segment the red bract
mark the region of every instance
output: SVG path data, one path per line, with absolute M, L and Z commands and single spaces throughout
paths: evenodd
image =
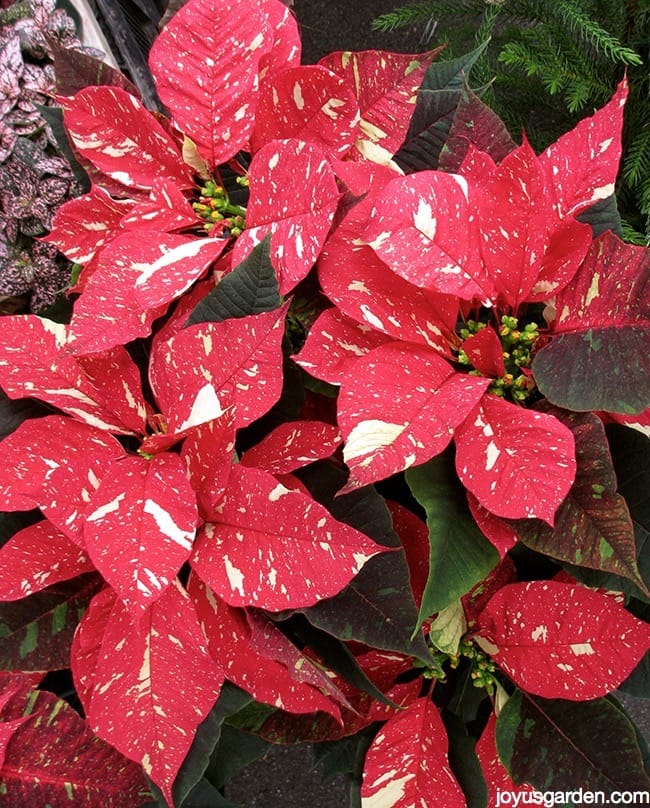
M 427 697 L 414 701 L 401 713 L 390 719 L 375 737 L 366 757 L 361 793 L 364 803 L 402 808 L 413 805 L 443 804 L 449 808 L 463 808 L 466 804 L 465 797 L 450 768 L 447 755 L 448 742 L 445 728 L 437 708 Z
M 161 597 L 191 552 L 198 516 L 194 496 L 180 459 L 176 454 L 165 453 L 148 460 L 142 457 L 126 457 L 108 467 L 104 478 L 90 500 L 85 520 L 84 537 L 86 546 L 95 567 L 118 594 L 131 613 L 142 615 L 153 602 Z
M 548 698 L 583 700 L 596 698 L 612 691 L 625 679 L 650 647 L 650 627 L 613 602 L 607 596 L 583 587 L 550 581 L 535 581 L 530 583 L 509 584 L 494 595 L 480 615 L 478 631 L 480 644 L 517 684 L 529 692 Z
M 441 49 L 425 54 L 399 54 L 380 51 L 346 52 L 336 52 L 322 58 L 319 63 L 341 77 L 356 96 L 360 115 L 359 128 L 360 132 L 355 145 L 358 154 L 352 152 L 351 157 L 358 159 L 362 158 L 378 163 L 386 163 L 395 153 L 403 142 L 413 111 L 419 89 L 428 66 Z
M 239 465 L 232 468 L 227 492 L 211 516 L 211 520 L 200 532 L 190 561 L 194 570 L 223 600 L 234 606 L 256 606 L 274 611 L 313 604 L 340 591 L 372 556 L 382 549 L 362 533 L 334 519 L 323 506 L 299 492 L 290 490 L 264 471 Z
M 338 192 L 333 171 L 320 148 L 301 140 L 291 139 L 283 141 L 274 141 L 257 152 L 249 170 L 251 197 L 247 213 L 247 229 L 237 241 L 234 251 L 235 262 L 241 261 L 264 236 L 271 232 L 271 259 L 278 275 L 281 295 L 290 292 L 308 273 L 317 258 L 331 225 L 338 202 Z M 292 188 L 291 194 L 278 198 L 278 191 L 282 188 Z M 296 171 L 304 180 L 297 188 L 293 181 Z
M 78 152 L 93 163 L 99 170 L 129 189 L 148 190 L 152 188 L 159 177 L 167 177 L 183 185 L 190 181 L 189 167 L 185 166 L 180 158 L 178 146 L 152 114 L 133 96 L 119 87 L 96 86 L 83 89 L 71 99 L 62 96 L 57 99 L 64 110 L 66 127 Z
M 288 24 L 286 15 L 278 17 L 280 0 L 268 0 L 262 5 L 252 0 L 237 0 L 227 14 L 208 0 L 196 0 L 191 5 L 180 10 L 156 40 L 150 54 L 150 63 L 161 99 L 173 112 L 176 123 L 193 140 L 211 167 L 226 161 L 247 145 L 253 129 L 261 59 L 277 48 L 278 35 Z M 273 14 L 277 29 L 272 25 L 267 6 Z M 267 59 L 265 67 L 269 69 L 273 63 Z M 288 36 L 295 37 L 294 29 Z
M 145 772 L 159 785 L 170 805 L 172 782 L 191 745 L 198 724 L 203 720 L 218 696 L 224 679 L 223 672 L 208 653 L 205 638 L 189 596 L 179 584 L 173 584 L 147 612 L 146 620 L 134 622 L 126 608 L 108 588 L 97 596 L 79 626 L 73 650 L 73 670 L 89 725 L 101 737 L 129 758 L 141 764 Z

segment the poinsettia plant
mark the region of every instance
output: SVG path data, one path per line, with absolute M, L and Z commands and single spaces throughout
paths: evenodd
M 76 265 L 67 322 L 22 314 L 3 318 L 0 342 L 2 545 L 0 555 L 4 669 L 0 702 L 0 777 L 5 804 L 77 802 L 90 805 L 223 805 L 223 785 L 236 766 L 271 743 L 313 742 L 323 756 L 363 762 L 354 798 L 364 806 L 495 805 L 498 790 L 646 789 L 645 743 L 612 691 L 644 692 L 650 646 L 647 483 L 649 251 L 620 241 L 613 199 L 627 86 L 623 81 L 610 102 L 538 156 L 524 138 L 520 146 L 462 81 L 475 55 L 442 64 L 434 54 L 338 53 L 302 66 L 296 21 L 281 0 L 238 0 L 227 14 L 206 0 L 190 0 L 163 29 L 150 54 L 151 69 L 169 118 L 149 112 L 128 86 L 100 84 L 57 96 L 72 146 L 92 180 L 91 190 L 61 207 L 46 238 Z M 50 692 L 56 670 L 73 674 L 65 704 Z

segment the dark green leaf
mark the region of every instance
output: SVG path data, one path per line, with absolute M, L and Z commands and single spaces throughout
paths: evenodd
M 496 727 L 496 740 L 499 756 L 516 784 L 528 783 L 540 790 L 574 790 L 581 787 L 585 790 L 604 791 L 608 796 L 614 790 L 626 791 L 647 790 L 650 786 L 633 725 L 607 698 L 601 698 L 583 702 L 541 699 L 516 690 L 500 713 Z
M 81 617 L 92 597 L 102 588 L 103 582 L 99 575 L 90 573 L 65 582 L 58 583 L 19 601 L 0 603 L 0 670 L 32 671 L 55 670 L 70 667 L 70 648 L 73 635 Z
M 360 749 L 364 755 L 375 732 L 374 728 L 367 728 L 356 734 L 333 741 L 326 741 L 313 745 L 314 760 L 317 765 L 322 765 L 323 779 L 325 781 L 332 777 L 340 774 L 351 775 L 355 773 Z
M 60 108 L 41 105 L 36 105 L 40 113 L 48 124 L 56 141 L 56 145 L 61 154 L 67 159 L 71 166 L 73 173 L 82 193 L 85 193 L 90 190 L 91 183 L 88 174 L 76 158 L 69 141 L 63 123 L 63 114 Z
M 477 583 L 484 578 L 499 561 L 499 554 L 482 533 L 471 516 L 466 501 L 465 491 L 458 480 L 451 454 L 447 452 L 421 466 L 407 470 L 406 480 L 414 496 L 426 511 L 430 545 L 429 574 L 418 618 L 418 627 L 430 616 L 442 610 L 452 602 L 465 594 Z
M 468 76 L 472 66 L 487 46 L 487 42 L 470 53 L 448 62 L 433 62 L 427 71 L 419 92 L 415 111 L 404 143 L 394 158 L 400 167 L 407 173 L 415 171 L 437 168 L 439 156 L 450 130 L 455 110 L 459 102 L 464 77 Z
M 597 202 L 577 217 L 580 222 L 589 224 L 592 228 L 594 238 L 607 230 L 611 230 L 622 238 L 622 229 L 621 218 L 619 213 L 616 195 L 614 194 L 604 199 Z
M 194 787 L 182 804 L 182 808 L 214 808 L 241 808 L 238 804 L 232 802 L 225 797 L 206 779 L 202 778 Z
M 449 741 L 449 761 L 451 769 L 462 788 L 467 799 L 467 808 L 486 808 L 488 794 L 487 787 L 480 762 L 475 751 L 476 739 L 469 736 L 464 722 L 455 715 L 443 710 L 442 715 Z
M 650 698 L 650 651 L 645 654 L 641 661 L 627 679 L 619 686 L 619 690 L 631 696 L 644 699 Z
M 522 519 L 515 522 L 517 532 L 526 545 L 536 551 L 570 564 L 616 574 L 633 582 L 646 596 L 650 594 L 642 578 L 637 562 L 637 548 L 632 521 L 625 500 L 616 490 L 616 478 L 603 423 L 596 415 L 589 413 L 573 413 L 545 405 L 543 411 L 552 414 L 571 430 L 575 438 L 577 469 L 575 483 L 556 514 L 554 528 L 537 519 Z
M 218 745 L 206 773 L 208 779 L 216 788 L 220 789 L 247 765 L 261 757 L 272 745 L 267 741 L 247 732 L 225 724 L 222 729 Z
M 301 642 L 315 652 L 325 665 L 359 690 L 366 693 L 379 702 L 391 706 L 395 706 L 374 684 L 360 667 L 355 657 L 345 645 L 334 636 L 313 626 L 305 619 L 303 623 L 297 618 L 294 622 L 292 629 Z
M 259 314 L 274 310 L 281 305 L 275 271 L 270 260 L 270 235 L 253 249 L 252 253 L 240 264 L 225 276 L 217 285 L 193 310 L 185 325 L 187 326 L 202 322 L 220 322 L 227 319 Z
M 337 519 L 354 527 L 384 546 L 400 549 L 373 557 L 364 565 L 359 573 L 342 592 L 302 611 L 313 625 L 343 640 L 355 640 L 375 648 L 397 651 L 420 659 L 428 665 L 432 660 L 422 635 L 410 639 L 416 629 L 417 611 L 410 584 L 410 577 L 405 555 L 392 526 L 392 520 L 384 500 L 373 487 L 367 486 L 353 493 L 333 498 L 345 481 L 345 474 L 331 464 L 319 463 L 305 469 L 301 476 L 316 499 L 326 506 Z

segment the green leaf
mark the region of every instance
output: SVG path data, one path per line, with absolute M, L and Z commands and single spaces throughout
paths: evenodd
M 18 601 L 0 603 L 0 670 L 31 671 L 56 670 L 69 667 L 71 642 L 80 618 L 91 599 L 102 587 L 103 582 L 100 576 L 93 572 L 54 585 Z
M 293 631 L 302 644 L 314 651 L 324 664 L 347 682 L 362 692 L 366 693 L 379 702 L 389 706 L 395 706 L 369 678 L 357 662 L 356 658 L 347 647 L 336 637 L 311 625 L 306 619 L 302 623 L 296 618 L 292 627 Z
M 474 585 L 484 578 L 499 561 L 499 554 L 482 533 L 471 516 L 466 501 L 465 491 L 457 479 L 451 454 L 446 452 L 421 466 L 406 471 L 406 480 L 414 496 L 426 511 L 430 545 L 429 574 L 423 597 L 417 624 L 418 629 L 430 615 L 441 611 L 468 592 Z
M 591 226 L 594 238 L 607 230 L 611 230 L 622 238 L 623 236 L 621 218 L 618 209 L 617 198 L 614 193 L 610 196 L 597 202 L 578 216 L 578 220 Z
M 415 111 L 404 143 L 394 158 L 397 163 L 406 173 L 437 168 L 438 158 L 449 133 L 455 110 L 460 100 L 464 77 L 468 77 L 472 67 L 488 45 L 487 41 L 475 50 L 456 59 L 446 62 L 433 62 L 427 71 L 419 92 Z
M 496 740 L 499 756 L 516 784 L 528 783 L 542 791 L 574 790 L 581 787 L 585 790 L 602 791 L 609 795 L 613 790 L 628 791 L 646 791 L 650 786 L 633 725 L 606 697 L 583 702 L 544 699 L 516 690 L 500 713 L 496 727 Z
M 339 774 L 352 775 L 356 772 L 359 752 L 365 753 L 375 733 L 375 729 L 371 727 L 365 729 L 354 735 L 342 738 L 335 741 L 325 741 L 313 745 L 314 760 L 316 765 L 322 765 L 323 781 Z
M 611 326 L 594 327 L 582 332 L 568 332 L 555 335 L 550 343 L 538 352 L 533 361 L 532 370 L 541 392 L 547 399 L 560 406 L 579 411 L 603 411 L 626 414 L 639 413 L 647 407 L 650 400 L 650 355 L 647 350 L 648 335 L 642 326 L 629 325 L 625 327 Z
M 467 799 L 467 808 L 483 808 L 487 805 L 488 792 L 481 764 L 475 751 L 476 738 L 469 736 L 464 722 L 456 715 L 443 709 L 442 716 L 449 741 L 449 761 L 451 769 L 462 788 Z
M 256 760 L 265 754 L 271 746 L 269 742 L 247 732 L 225 724 L 223 726 L 219 742 L 206 773 L 207 778 L 216 788 L 220 789 L 248 764 Z
M 467 622 L 461 599 L 453 602 L 440 612 L 430 626 L 429 635 L 430 641 L 440 650 L 452 656 L 458 654 L 461 638 L 467 631 Z
M 82 165 L 80 164 L 71 148 L 63 123 L 63 114 L 61 109 L 57 107 L 51 107 L 43 105 L 35 105 L 44 119 L 49 125 L 55 139 L 57 148 L 70 164 L 75 178 L 79 184 L 81 192 L 85 193 L 90 190 L 91 184 L 88 174 Z
M 192 311 L 185 326 L 203 322 L 220 322 L 227 319 L 259 314 L 277 309 L 281 304 L 275 271 L 270 260 L 270 235 L 267 235 L 253 250 L 245 260 L 225 276 L 217 285 Z
M 335 494 L 345 481 L 345 474 L 330 463 L 314 463 L 300 475 L 310 489 L 314 497 L 328 508 L 335 518 L 361 531 L 383 546 L 397 548 L 394 552 L 381 554 L 369 560 L 346 588 L 339 594 L 302 611 L 310 623 L 344 641 L 354 640 L 379 649 L 397 651 L 418 658 L 426 664 L 431 664 L 430 654 L 422 635 L 409 639 L 416 632 L 417 610 L 410 584 L 410 577 L 405 555 L 392 526 L 392 520 L 384 500 L 372 486 L 366 486 L 352 493 L 334 498 Z
M 602 422 L 596 415 L 589 413 L 572 413 L 546 405 L 542 410 L 555 416 L 572 431 L 575 439 L 577 468 L 575 483 L 556 514 L 554 528 L 538 519 L 522 519 L 515 522 L 516 529 L 523 542 L 533 550 L 569 564 L 616 574 L 633 582 L 646 596 L 650 595 L 637 564 L 637 548 L 632 521 L 624 498 L 616 490 L 617 483 L 607 440 Z

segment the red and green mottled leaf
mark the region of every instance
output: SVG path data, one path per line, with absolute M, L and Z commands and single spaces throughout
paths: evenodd
M 427 69 L 441 49 L 434 51 L 422 54 L 405 54 L 373 50 L 358 52 L 336 52 L 322 58 L 319 63 L 342 78 L 357 98 L 361 117 L 356 148 L 362 158 L 385 164 L 395 153 L 403 142 L 415 108 L 417 94 Z
M 21 687 L 14 691 L 2 708 L 2 727 L 13 724 L 15 728 L 8 743 L 1 772 L 3 803 L 8 806 L 45 805 L 101 805 L 107 808 L 131 808 L 146 799 L 148 791 L 141 769 L 123 757 L 120 753 L 93 735 L 81 717 L 67 704 L 52 693 Z M 11 689 L 14 678 L 12 674 L 1 673 L 0 686 Z
M 199 532 L 191 559 L 194 570 L 220 597 L 233 606 L 251 605 L 274 611 L 311 605 L 322 599 L 337 594 L 381 548 L 362 533 L 334 519 L 324 507 L 302 493 L 288 489 L 267 472 L 237 465 L 232 468 L 227 493 L 214 510 L 213 520 Z
M 581 211 L 598 201 L 610 197 L 614 192 L 621 154 L 621 132 L 623 124 L 623 109 L 628 93 L 628 81 L 623 79 L 611 100 L 591 117 L 580 121 L 574 129 L 563 135 L 539 157 L 546 172 L 559 214 L 562 218 Z
M 334 517 L 359 530 L 390 551 L 370 559 L 348 585 L 338 594 L 302 611 L 312 625 L 346 642 L 354 640 L 368 647 L 393 651 L 420 659 L 427 665 L 431 662 L 430 654 L 421 634 L 417 632 L 417 609 L 411 591 L 408 564 L 394 529 L 385 501 L 374 488 L 369 486 L 342 496 L 334 495 L 345 479 L 345 473 L 333 464 L 326 466 L 322 464 L 305 471 L 301 475 Z M 323 492 L 325 482 L 329 493 Z
M 405 553 L 407 563 L 409 568 L 410 582 L 416 605 L 420 607 L 429 574 L 429 531 L 427 525 L 421 518 L 399 503 L 387 499 L 386 504 L 392 517 L 393 527 L 399 538 Z
M 149 334 L 154 319 L 163 313 L 168 304 L 187 290 L 219 255 L 227 244 L 225 240 L 201 239 L 179 235 L 142 231 L 135 240 L 132 233 L 123 233 L 105 247 L 100 256 L 98 264 L 75 307 L 71 325 L 71 349 L 77 353 L 97 352 Z
M 476 753 L 479 759 L 488 790 L 488 799 L 487 808 L 499 808 L 501 796 L 504 792 L 515 795 L 530 793 L 534 790 L 532 786 L 526 785 L 516 786 L 499 757 L 496 745 L 495 731 L 496 727 L 496 714 L 492 712 L 476 746 Z
M 326 676 L 283 635 L 277 627 L 265 620 L 265 629 L 282 646 L 284 659 L 270 653 L 256 640 L 244 610 L 231 607 L 217 596 L 193 574 L 188 587 L 208 642 L 209 650 L 229 680 L 252 695 L 257 701 L 294 713 L 308 713 L 322 710 L 340 721 L 340 711 L 332 697 L 343 699 L 342 695 Z
M 358 131 L 359 111 L 355 95 L 342 79 L 326 68 L 316 65 L 299 65 L 276 73 L 272 80 L 264 82 L 260 90 L 256 115 L 256 124 L 251 143 L 254 152 L 274 140 L 283 140 L 293 138 L 315 144 L 325 153 L 335 157 L 343 157 L 354 143 Z
M 556 514 L 554 529 L 541 522 L 526 520 L 517 521 L 516 528 L 523 542 L 536 551 L 573 565 L 614 573 L 630 580 L 649 596 L 637 563 L 637 550 L 632 519 L 625 500 L 617 491 L 617 482 L 603 425 L 596 415 L 589 413 L 571 413 L 548 406 L 544 410 L 553 413 L 572 430 L 575 439 L 577 467 L 575 482 Z
M 496 727 L 496 742 L 499 755 L 515 784 L 529 783 L 540 791 L 571 791 L 581 788 L 586 792 L 604 791 L 607 796 L 616 790 L 648 792 L 650 785 L 633 725 L 613 701 L 603 698 L 581 702 L 542 699 L 516 690 L 501 710 Z
M 16 315 L 3 318 L 3 341 L 0 347 L 0 384 L 11 398 L 36 397 L 95 427 L 118 433 L 143 433 L 145 426 L 145 405 L 141 390 L 138 370 L 123 346 L 116 346 L 113 352 L 82 361 L 66 351 L 70 336 L 68 326 L 34 315 Z M 24 350 L 27 344 L 31 350 Z
M 424 462 L 444 450 L 450 441 L 454 430 L 471 411 L 489 383 L 489 379 L 457 374 L 449 364 L 432 350 L 406 343 L 389 343 L 377 347 L 355 362 L 352 376 L 342 382 L 338 405 L 338 421 L 345 440 L 344 459 L 351 472 L 349 487 L 362 485 L 386 478 L 395 473 Z
M 505 124 L 493 110 L 489 107 L 465 84 L 462 89 L 459 102 L 454 114 L 448 136 L 440 154 L 439 169 L 448 172 L 464 173 L 461 167 L 471 145 L 476 149 L 489 155 L 495 163 L 501 162 L 516 146 Z
M 84 538 L 88 552 L 96 568 L 117 593 L 133 617 L 143 616 L 149 606 L 162 596 L 191 552 L 198 516 L 194 493 L 187 478 L 184 465 L 178 455 L 163 452 L 149 460 L 139 456 L 125 457 L 110 466 L 88 504 L 84 528 Z
M 406 808 L 414 805 L 443 804 L 448 808 L 465 808 L 466 799 L 450 768 L 448 757 L 448 738 L 437 706 L 426 696 L 413 702 L 403 711 L 390 719 L 379 731 L 366 755 L 361 792 L 362 804 L 367 805 L 389 805 L 393 808 Z
M 462 606 L 469 630 L 475 628 L 481 613 L 493 595 L 506 584 L 515 582 L 518 576 L 514 562 L 510 555 L 505 555 L 495 567 L 465 595 L 461 598 Z
M 253 0 L 239 0 L 231 6 L 228 14 L 209 0 L 197 0 L 177 11 L 153 44 L 149 57 L 149 63 L 161 100 L 170 109 L 177 124 L 194 142 L 211 167 L 225 162 L 247 145 L 253 129 L 259 79 L 258 72 L 261 58 L 272 49 L 276 36 L 263 6 Z
M 74 543 L 63 533 L 46 519 L 21 529 L 0 548 L 0 601 L 18 600 L 41 590 L 55 583 L 67 580 L 94 569 L 87 552 Z
M 82 531 L 84 509 L 111 461 L 124 456 L 124 450 L 117 440 L 110 435 L 64 416 L 53 415 L 26 421 L 0 443 L 0 492 L 5 510 L 29 510 L 37 506 L 53 524 L 76 543 L 83 547 Z
M 456 469 L 463 484 L 477 499 L 482 506 L 495 515 L 510 518 L 539 518 L 552 525 L 556 511 L 568 492 L 574 480 L 576 467 L 573 433 L 554 416 L 519 407 L 493 395 L 486 394 L 456 431 Z
M 650 405 L 650 355 L 646 348 L 650 333 L 650 252 L 645 248 L 626 244 L 609 231 L 595 240 L 585 260 L 570 284 L 558 294 L 555 303 L 557 317 L 552 324 L 553 336 L 550 342 L 536 354 L 532 366 L 535 379 L 543 395 L 555 405 L 578 411 L 608 411 L 631 414 L 645 410 Z
M 273 474 L 285 474 L 321 459 L 325 459 L 331 455 L 341 443 L 340 433 L 334 425 L 316 421 L 295 421 L 281 424 L 258 443 L 242 455 L 241 461 L 243 465 L 261 468 Z
M 391 180 L 376 199 L 368 220 L 360 235 L 360 241 L 369 245 L 386 264 L 398 275 L 416 286 L 469 300 L 474 297 L 484 302 L 493 298 L 493 285 L 482 264 L 479 254 L 477 222 L 470 205 L 468 183 L 462 176 L 433 171 L 425 171 Z
M 635 667 L 650 647 L 650 626 L 635 617 L 607 596 L 587 588 L 553 581 L 535 581 L 506 585 L 493 596 L 480 615 L 478 632 L 480 644 L 517 685 L 528 692 L 547 698 L 574 700 L 594 699 L 616 689 Z
M 236 242 L 234 248 L 234 264 L 240 263 L 267 234 L 271 233 L 271 259 L 278 275 L 280 294 L 285 295 L 305 277 L 315 262 L 329 232 L 338 202 L 339 194 L 334 173 L 323 152 L 318 146 L 297 139 L 271 142 L 256 153 L 249 168 L 250 196 L 246 214 L 246 229 Z M 279 188 L 287 189 L 285 196 L 277 194 Z M 297 186 L 295 176 L 301 176 L 301 182 Z
M 223 672 L 211 657 L 194 607 L 188 595 L 178 583 L 173 583 L 149 609 L 145 619 L 135 624 L 126 608 L 109 589 L 97 596 L 79 626 L 73 647 L 72 668 L 88 724 L 98 736 L 109 743 L 128 758 L 141 764 L 145 772 L 160 788 L 170 804 L 173 781 L 190 748 L 198 726 L 214 705 L 224 680 Z
M 150 382 L 162 411 L 167 415 L 170 433 L 179 433 L 220 416 L 233 405 L 236 428 L 247 425 L 267 412 L 280 396 L 282 385 L 282 355 L 281 344 L 287 305 L 270 312 L 218 322 L 199 323 L 182 330 L 158 348 L 150 363 Z
M 119 87 L 94 86 L 84 88 L 71 98 L 58 96 L 57 100 L 63 108 L 66 129 L 77 151 L 101 171 L 128 188 L 150 190 L 160 175 L 186 186 L 191 184 L 189 167 L 183 163 L 179 148 L 162 126 L 138 99 Z
M 101 589 L 103 582 L 98 574 L 86 574 L 72 580 L 53 584 L 46 589 L 35 593 L 18 601 L 0 604 L 0 670 L 43 671 L 64 669 L 70 667 L 70 647 L 80 618 L 94 595 Z
M 120 233 L 122 217 L 128 214 L 134 204 L 132 200 L 117 200 L 101 187 L 93 186 L 88 193 L 68 201 L 57 210 L 52 221 L 52 227 L 45 240 L 56 245 L 58 249 L 72 261 L 81 264 L 87 264 L 105 244 Z

